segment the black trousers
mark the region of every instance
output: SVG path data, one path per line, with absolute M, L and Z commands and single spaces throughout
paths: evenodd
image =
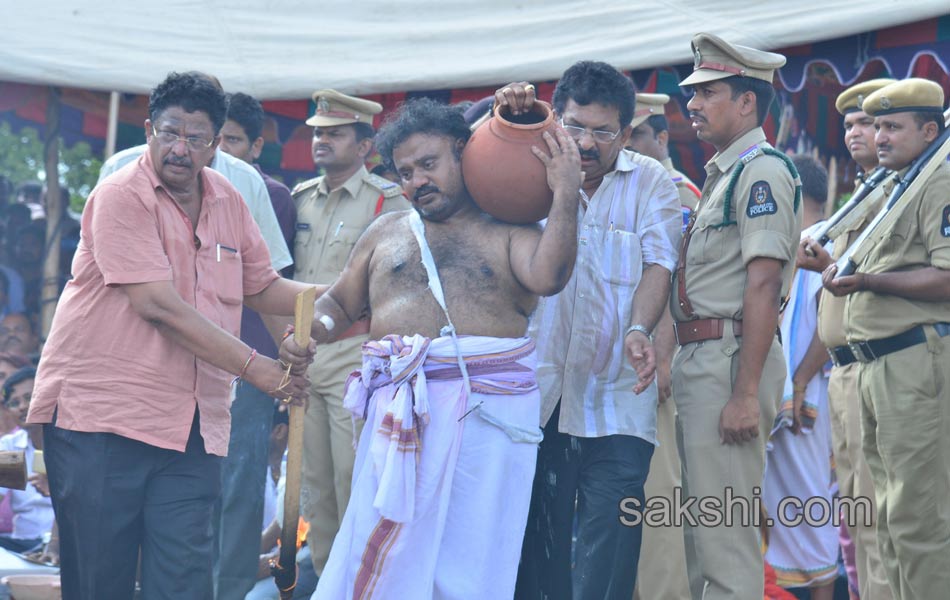
M 644 487 L 654 446 L 645 440 L 632 436 L 614 435 L 597 438 L 581 438 L 558 432 L 559 406 L 544 430 L 544 440 L 540 443 L 538 460 L 515 597 L 519 600 L 631 600 L 635 585 L 642 533 L 641 526 L 629 527 L 621 523 L 620 502 L 626 497 L 635 497 L 644 503 Z M 572 542 L 576 519 L 576 541 Z
M 205 453 L 196 412 L 185 453 L 160 448 L 110 433 L 86 433 L 61 429 L 52 424 L 44 425 L 45 454 L 52 501 L 60 533 L 61 573 L 63 600 L 132 600 L 140 549 L 142 600 L 208 600 L 212 598 L 212 506 L 220 491 L 220 457 Z

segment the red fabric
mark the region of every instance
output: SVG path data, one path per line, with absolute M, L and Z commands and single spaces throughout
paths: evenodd
M 930 19 L 905 25 L 879 30 L 875 36 L 875 46 L 879 49 L 898 47 L 933 42 L 937 40 L 937 33 L 938 19 Z
M 767 561 L 764 562 L 765 570 L 765 579 L 764 600 L 796 600 L 796 597 L 781 587 L 776 584 L 777 578 L 775 571 Z

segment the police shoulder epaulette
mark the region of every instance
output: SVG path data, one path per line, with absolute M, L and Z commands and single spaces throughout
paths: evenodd
M 780 159 L 788 170 L 795 184 L 794 211 L 797 212 L 802 198 L 801 184 L 798 172 L 793 162 L 783 153 L 773 148 L 754 145 L 740 153 L 739 161 L 730 178 L 724 195 L 723 212 L 723 222 L 713 227 L 720 228 L 730 225 L 737 224 L 735 220 L 730 219 L 733 193 L 738 180 L 746 165 L 757 157 L 767 155 Z
M 309 179 L 299 183 L 292 188 L 291 193 L 292 195 L 296 195 L 301 192 L 318 185 L 322 177 L 314 177 L 316 178 Z
M 403 190 L 399 185 L 389 180 L 374 174 L 370 174 L 363 180 L 367 183 L 380 191 L 385 198 L 391 198 L 403 195 Z

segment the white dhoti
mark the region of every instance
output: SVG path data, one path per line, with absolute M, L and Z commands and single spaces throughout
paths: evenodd
M 384 599 L 505 599 L 513 596 L 536 462 L 540 400 L 535 377 L 534 344 L 528 338 L 511 339 L 470 336 L 457 338 L 472 387 L 468 394 L 457 361 L 456 345 L 450 337 L 436 338 L 386 336 L 383 340 L 363 344 L 363 369 L 349 378 L 345 406 L 367 421 L 358 444 L 351 498 L 313 600 Z
M 782 317 L 781 330 L 788 374 L 780 412 L 776 419 L 769 443 L 763 489 L 763 499 L 767 512 L 774 521 L 765 558 L 775 571 L 778 585 L 782 587 L 817 587 L 829 584 L 837 577 L 838 532 L 830 517 L 823 524 L 817 522 L 831 516 L 823 512 L 832 510 L 833 491 L 831 454 L 832 448 L 826 377 L 820 370 L 807 384 L 801 414 L 802 431 L 800 435 L 792 434 L 793 391 L 792 378 L 808 349 L 817 329 L 817 299 L 821 286 L 820 274 L 799 269 L 793 280 L 792 293 Z M 810 519 L 796 526 L 791 525 L 803 516 L 806 501 Z M 797 502 L 788 505 L 788 497 L 797 497 Z

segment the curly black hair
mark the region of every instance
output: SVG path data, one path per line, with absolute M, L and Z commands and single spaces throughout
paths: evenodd
M 165 80 L 153 89 L 149 98 L 149 119 L 154 123 L 165 109 L 176 106 L 190 113 L 202 111 L 207 114 L 212 123 L 215 135 L 218 134 L 225 120 L 227 106 L 224 93 L 208 76 L 194 72 L 184 73 L 171 72 Z
M 555 111 L 563 115 L 568 100 L 573 100 L 577 105 L 585 106 L 595 102 L 619 110 L 619 122 L 622 127 L 630 123 L 635 110 L 636 94 L 632 80 L 614 67 L 606 63 L 597 61 L 579 61 L 564 72 L 555 89 L 552 100 Z
M 456 107 L 441 103 L 426 97 L 422 97 L 406 101 L 388 118 L 379 132 L 376 139 L 378 151 L 387 163 L 392 164 L 394 149 L 413 135 L 418 133 L 445 136 L 455 140 L 467 142 L 471 135 L 471 131 L 466 123 L 462 114 Z
M 14 386 L 26 380 L 35 379 L 36 373 L 36 369 L 30 365 L 19 369 L 10 375 L 4 382 L 2 386 L 2 402 L 5 406 L 8 402 Z
M 260 102 L 252 96 L 238 92 L 227 95 L 227 108 L 226 119 L 234 121 L 243 128 L 246 135 L 251 143 L 261 136 L 265 115 Z

